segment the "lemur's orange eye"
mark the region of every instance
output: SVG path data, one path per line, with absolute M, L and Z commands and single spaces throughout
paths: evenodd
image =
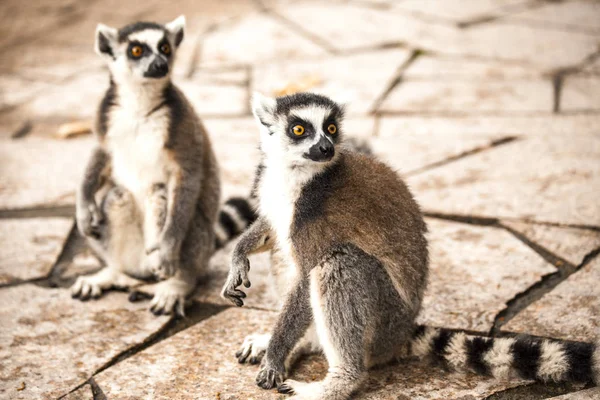
M 170 44 L 164 43 L 166 44 L 161 45 L 160 49 L 163 54 L 169 55 L 171 53 L 171 49 L 169 45 Z
M 141 46 L 133 46 L 130 51 L 132 56 L 137 58 L 141 56 L 143 52 L 143 50 Z
M 300 125 L 295 125 L 292 130 L 294 134 L 298 136 L 302 135 L 305 131 L 304 127 Z
M 329 133 L 333 135 L 334 134 L 337 132 L 337 126 L 336 128 L 335 124 L 330 124 L 327 129 Z

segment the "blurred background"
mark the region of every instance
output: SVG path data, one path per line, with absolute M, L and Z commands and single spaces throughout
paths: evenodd
M 73 231 L 74 191 L 95 140 L 90 130 L 98 102 L 108 86 L 108 71 L 93 50 L 95 26 L 100 22 L 117 28 L 140 19 L 165 23 L 184 13 L 187 19 L 185 39 L 178 53 L 173 79 L 191 100 L 211 135 L 221 166 L 224 197 L 247 194 L 256 162 L 258 133 L 250 114 L 249 99 L 253 90 L 274 96 L 303 91 L 321 92 L 349 105 L 344 132 L 368 142 L 376 154 L 405 176 L 428 218 L 432 251 L 432 276 L 420 322 L 472 333 L 500 336 L 521 333 L 589 343 L 600 333 L 600 294 L 594 283 L 600 280 L 600 6 L 599 0 L 356 0 L 324 1 L 294 0 L 98 1 L 92 0 L 2 1 L 0 5 L 0 322 L 0 398 L 69 398 L 73 399 L 136 398 L 268 399 L 277 395 L 253 388 L 254 368 L 238 366 L 232 355 L 248 332 L 269 329 L 279 303 L 267 286 L 268 261 L 259 257 L 247 310 L 232 310 L 217 296 L 228 266 L 229 247 L 218 253 L 185 321 L 152 316 L 142 304 L 130 304 L 123 293 L 110 294 L 97 302 L 81 303 L 70 300 L 67 289 L 76 275 L 101 268 Z M 499 382 L 475 376 L 455 375 L 412 362 L 409 367 L 389 367 L 375 373 L 361 398 L 437 398 L 544 399 L 576 391 L 570 399 L 599 398 L 598 390 L 582 386 L 536 385 L 526 381 Z M 298 379 L 318 379 L 327 369 L 321 358 L 313 358 L 301 368 Z

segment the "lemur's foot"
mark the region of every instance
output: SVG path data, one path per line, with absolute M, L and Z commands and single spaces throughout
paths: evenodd
M 289 400 L 316 400 L 322 398 L 322 386 L 321 382 L 314 382 L 310 383 L 300 382 L 293 380 L 288 379 L 278 386 L 278 392 L 284 394 L 293 394 L 294 396 L 290 397 Z
M 283 383 L 284 379 L 284 371 L 270 366 L 268 364 L 262 366 L 256 378 L 256 382 L 258 386 L 264 389 L 271 389 L 277 387 Z
M 267 349 L 271 336 L 270 334 L 253 334 L 246 337 L 240 349 L 235 354 L 236 358 L 238 358 L 238 362 L 241 363 L 259 364 L 261 361 Z
M 185 316 L 186 297 L 195 289 L 195 282 L 189 283 L 177 277 L 174 277 L 155 284 L 142 286 L 132 293 L 129 297 L 130 301 L 138 301 L 138 300 L 151 297 L 152 298 L 149 309 L 154 315 L 169 315 L 175 313 L 181 316 Z
M 109 268 L 105 268 L 100 271 L 91 275 L 78 277 L 76 281 L 71 288 L 71 294 L 73 298 L 77 298 L 83 301 L 93 298 L 97 298 L 101 296 L 102 292 L 108 289 L 113 288 L 126 289 L 141 283 L 136 279 L 131 277 L 121 272 Z

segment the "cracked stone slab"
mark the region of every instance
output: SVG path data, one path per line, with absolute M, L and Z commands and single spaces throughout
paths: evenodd
M 191 103 L 199 116 L 216 116 L 249 115 L 248 106 L 249 102 L 247 90 L 239 85 L 227 85 L 205 84 L 191 80 L 179 80 L 178 86 L 183 92 Z
M 502 225 L 506 226 L 524 235 L 527 239 L 544 247 L 549 250 L 554 254 L 566 260 L 576 266 L 581 264 L 587 254 L 600 247 L 600 233 L 596 231 L 592 230 L 534 224 L 515 221 L 502 221 Z
M 310 86 L 307 90 L 327 95 L 333 99 L 347 104 L 349 115 L 365 114 L 373 108 L 375 102 L 384 92 L 386 88 L 393 80 L 397 70 L 408 58 L 409 52 L 403 49 L 390 49 L 392 50 L 377 51 L 347 56 L 338 56 L 324 59 L 314 58 L 292 62 L 265 64 L 255 68 L 252 81 L 253 89 L 271 95 L 276 95 L 287 89 L 298 86 L 301 91 L 303 83 Z
M 501 18 L 493 23 L 476 25 L 466 29 L 460 29 L 444 24 L 434 23 L 409 15 L 404 11 L 380 9 L 357 5 L 339 5 L 296 4 L 276 10 L 291 21 L 303 21 L 310 20 L 311 24 L 302 26 L 307 31 L 341 51 L 349 51 L 368 48 L 372 48 L 391 43 L 405 43 L 418 48 L 446 54 L 474 56 L 513 62 L 525 63 L 533 67 L 545 70 L 571 66 L 578 63 L 597 50 L 598 42 L 597 38 L 583 33 L 537 29 L 533 27 L 511 23 L 503 23 Z
M 446 0 L 442 2 L 437 2 L 414 0 L 402 1 L 394 7 L 396 9 L 409 11 L 424 17 L 434 17 L 458 23 L 479 20 L 483 18 L 497 17 L 509 14 L 516 11 L 516 6 L 520 6 L 528 2 L 527 0 L 483 0 Z
M 600 34 L 600 4 L 596 2 L 583 0 L 577 0 L 565 2 L 547 3 L 542 6 L 516 13 L 511 16 L 507 21 L 519 21 L 523 23 L 535 24 L 537 26 L 552 27 L 569 31 L 581 31 L 596 34 Z
M 590 389 L 578 391 L 573 393 L 555 397 L 551 398 L 554 400 L 597 400 L 600 396 L 600 387 L 596 387 Z
M 428 288 L 426 292 L 418 322 L 427 325 L 486 332 L 491 329 L 496 315 L 506 307 L 506 302 L 540 280 L 545 275 L 557 271 L 554 267 L 505 230 L 491 227 L 481 227 L 432 219 L 428 219 L 431 269 Z
M 429 55 L 425 54 L 420 56 L 403 71 L 402 76 L 403 80 L 461 80 L 465 81 L 482 80 L 522 79 L 524 78 L 533 79 L 541 77 L 539 72 L 534 69 L 528 68 L 515 63 L 504 63 L 496 61 L 481 59 L 456 56 L 434 55 Z
M 598 283 L 600 279 L 600 256 L 595 259 L 573 274 L 551 291 L 522 311 L 502 327 L 502 331 L 522 333 L 527 333 L 540 336 L 579 341 L 590 342 L 597 340 L 600 329 L 600 294 L 598 290 Z
M 3 245 L 0 249 L 0 285 L 16 281 L 42 278 L 48 275 L 62 250 L 73 224 L 72 219 L 60 218 L 34 218 L 30 219 L 0 219 L 0 241 Z
M 0 169 L 2 173 L 0 177 L 0 209 L 9 209 L 43 207 L 70 205 L 75 203 L 75 190 L 95 142 L 94 138 L 88 137 L 65 140 L 31 137 L 20 140 L 12 141 L 2 141 L 0 147 Z
M 378 131 L 380 136 L 385 136 L 395 131 L 398 125 L 398 136 L 405 132 L 414 132 L 420 135 L 433 135 L 439 132 L 452 135 L 467 134 L 471 135 L 482 134 L 487 136 L 503 134 L 502 135 L 518 137 L 523 136 L 546 136 L 594 135 L 598 133 L 598 122 L 600 118 L 595 115 L 575 115 L 553 114 L 555 115 L 535 116 L 522 115 L 506 116 L 493 115 L 465 116 L 442 116 L 436 115 L 428 116 L 410 115 L 386 116 L 381 118 L 381 126 Z
M 476 149 L 482 149 L 488 147 L 494 142 L 509 136 L 505 133 L 495 131 L 475 131 L 471 132 L 467 130 L 449 128 L 442 124 L 430 124 L 426 127 L 406 118 L 382 117 L 379 122 L 379 135 L 369 141 L 376 155 L 403 174 L 408 174 L 420 169 Z
M 28 284 L 0 289 L 0 319 L 4 328 L 0 331 L 0 363 L 3 367 L 0 371 L 0 397 L 11 399 L 56 398 L 67 393 L 116 356 L 131 347 L 144 341 L 150 335 L 158 330 L 168 321 L 168 317 L 156 317 L 147 310 L 147 304 L 130 303 L 122 293 L 109 293 L 97 301 L 83 302 L 71 299 L 69 291 L 65 289 L 49 289 Z M 18 391 L 21 382 L 25 382 L 25 390 Z
M 591 63 L 585 65 L 585 67 L 581 71 L 585 72 L 598 75 L 599 73 L 600 75 L 600 57 L 596 57 Z
M 418 113 L 465 114 L 491 113 L 498 114 L 523 114 L 539 112 L 551 112 L 553 108 L 553 91 L 551 82 L 542 80 L 523 80 L 497 81 L 489 80 L 484 82 L 470 81 L 406 81 L 397 86 L 384 101 L 380 109 L 383 112 Z
M 40 80 L 29 80 L 13 75 L 4 74 L 0 76 L 0 108 L 13 106 L 24 102 L 30 99 L 40 92 L 50 87 L 48 83 Z
M 378 47 L 391 43 L 409 43 L 414 46 L 422 46 L 426 44 L 438 45 L 439 41 L 457 34 L 453 28 L 437 24 L 431 24 L 398 12 L 393 13 L 386 9 L 376 9 L 366 6 L 351 4 L 335 4 L 301 3 L 278 8 L 277 12 L 291 21 L 310 21 L 310 24 L 302 24 L 304 29 L 340 51 L 346 52 L 361 49 Z
M 109 73 L 102 69 L 98 69 L 92 72 L 87 72 L 79 74 L 71 78 L 60 84 L 55 85 L 41 93 L 33 99 L 26 105 L 29 113 L 36 117 L 71 118 L 75 119 L 94 118 L 98 105 L 109 86 Z
M 253 333 L 267 333 L 275 320 L 276 313 L 258 310 L 231 308 L 167 339 L 98 374 L 95 379 L 108 398 L 133 399 L 149 397 L 176 399 L 194 398 L 231 400 L 238 399 L 278 399 L 282 397 L 275 390 L 267 391 L 258 388 L 253 382 L 259 366 L 240 365 L 233 356 L 246 335 Z M 400 364 L 378 369 L 370 374 L 366 390 L 357 395 L 358 399 L 403 399 L 483 398 L 503 389 L 521 384 L 520 382 L 502 383 L 495 380 L 467 374 L 450 374 L 439 368 L 433 368 L 415 361 L 407 361 Z M 323 356 L 312 356 L 299 363 L 298 369 L 293 372 L 291 378 L 302 381 L 311 381 L 323 379 L 327 369 Z
M 409 180 L 417 199 L 425 211 L 449 214 L 494 217 L 566 224 L 600 225 L 600 205 L 597 201 L 597 188 L 600 182 L 600 135 L 575 135 L 531 136 L 459 160 L 412 177 Z
M 565 112 L 583 110 L 600 110 L 600 77 L 590 77 L 574 75 L 566 77 L 563 83 L 560 102 L 560 110 Z
M 520 61 L 544 70 L 554 70 L 571 66 L 579 63 L 598 49 L 598 38 L 582 33 L 539 29 L 531 26 L 519 25 L 501 19 L 492 24 L 481 24 L 462 31 L 455 37 L 447 41 L 445 52 L 455 54 L 471 54 L 496 59 Z
M 84 385 L 84 386 L 71 393 L 68 394 L 60 400 L 94 400 L 94 396 L 90 385 Z
M 201 69 L 195 70 L 192 76 L 188 78 L 202 84 L 209 84 L 245 86 L 249 78 L 248 67 L 235 67 L 228 69 Z
M 32 4 L 31 7 L 22 7 L 22 3 L 17 0 L 3 1 L 3 7 L 4 15 L 10 17 L 4 17 L 1 32 L 0 47 L 4 49 L 16 43 L 19 44 L 23 41 L 34 38 L 41 37 L 47 32 L 57 28 L 66 22 L 81 16 L 81 14 L 73 11 L 75 0 L 66 0 L 56 1 L 54 7 L 41 3 Z M 34 20 L 35 24 L 30 23 Z
M 289 62 L 294 59 L 321 57 L 327 53 L 323 49 L 273 18 L 264 14 L 253 13 L 236 20 L 225 22 L 214 31 L 207 34 L 202 44 L 201 66 L 215 66 L 263 63 L 275 60 Z

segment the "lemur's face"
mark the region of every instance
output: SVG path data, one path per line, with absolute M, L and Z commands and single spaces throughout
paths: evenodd
M 273 99 L 255 93 L 252 104 L 253 112 L 258 122 L 261 132 L 261 150 L 269 157 L 277 157 L 289 166 L 300 166 L 318 163 L 325 164 L 332 161 L 336 155 L 336 145 L 340 142 L 342 133 L 343 107 L 326 97 L 310 93 L 300 93 Z
M 140 22 L 126 26 L 118 30 L 101 24 L 97 26 L 95 48 L 97 53 L 107 60 L 114 79 L 118 81 L 132 81 L 146 83 L 168 78 L 170 71 L 172 70 L 176 51 L 183 39 L 184 34 L 185 18 L 181 16 L 175 20 L 164 25 L 154 23 Z

